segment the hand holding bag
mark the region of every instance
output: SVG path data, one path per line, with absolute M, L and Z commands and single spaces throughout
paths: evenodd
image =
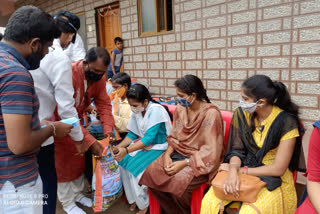
M 228 176 L 229 171 L 226 171 L 222 170 L 221 172 L 220 170 L 212 181 L 212 186 L 214 190 L 215 196 L 222 200 L 237 201 L 249 203 L 253 203 L 257 200 L 257 196 L 262 187 L 263 187 L 267 184 L 266 183 L 262 181 L 258 177 L 239 173 L 240 186 L 239 191 L 239 197 L 234 197 L 233 194 L 229 194 L 225 195 L 224 190 L 224 184 Z

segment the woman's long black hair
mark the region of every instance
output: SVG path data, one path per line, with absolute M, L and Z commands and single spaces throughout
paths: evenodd
M 197 76 L 193 75 L 185 75 L 185 76 L 175 81 L 174 85 L 178 88 L 183 92 L 190 96 L 193 93 L 195 93 L 197 97 L 198 100 L 202 100 L 208 102 L 206 103 L 211 103 L 207 95 L 206 90 L 204 87 L 202 82 Z
M 300 121 L 298 114 L 299 114 L 299 108 L 296 104 L 292 102 L 291 97 L 288 91 L 286 86 L 281 82 L 276 81 L 272 81 L 268 76 L 262 75 L 256 75 L 249 78 L 243 82 L 242 87 L 244 89 L 244 93 L 248 96 L 254 98 L 255 103 L 260 99 L 265 98 L 269 104 L 277 106 L 283 110 L 293 115 Z M 257 116 L 255 112 L 251 117 L 250 125 L 251 131 L 255 130 L 254 118 Z
M 144 103 L 145 100 L 147 100 L 150 102 L 157 103 L 164 107 L 168 113 L 172 122 L 173 118 L 173 117 L 167 106 L 163 105 L 162 105 L 158 102 L 152 99 L 151 95 L 150 95 L 149 91 L 144 85 L 137 83 L 132 86 L 131 87 L 127 92 L 126 97 L 127 95 L 127 99 L 133 99 L 137 101 L 137 102 Z

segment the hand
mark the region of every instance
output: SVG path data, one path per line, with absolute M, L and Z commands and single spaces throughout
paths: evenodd
M 89 105 L 85 111 L 91 114 L 96 114 L 97 112 L 96 108 L 94 106 L 90 105 Z
M 88 148 L 87 144 L 83 141 L 76 141 L 75 144 L 77 151 L 76 155 L 78 155 L 83 156 L 83 155 L 88 149 Z
M 153 145 L 152 144 L 148 146 L 146 146 L 141 150 L 146 151 L 147 151 L 151 149 Z
M 226 195 L 229 194 L 233 194 L 234 197 L 239 197 L 239 190 L 240 182 L 238 172 L 236 169 L 233 168 L 232 167 L 228 173 L 228 176 L 223 186 L 224 190 L 224 192 Z
M 166 173 L 171 176 L 176 174 L 180 171 L 185 167 L 187 166 L 187 162 L 184 160 L 180 161 L 173 162 L 170 166 L 169 164 L 169 167 L 165 168 Z
M 41 126 L 47 126 L 51 123 L 53 122 L 51 122 L 46 120 L 42 120 L 40 123 Z
M 109 136 L 110 143 L 114 142 L 115 140 L 116 142 L 116 138 L 113 132 L 108 132 L 110 133 L 105 134 L 105 137 Z
M 102 158 L 103 149 L 102 145 L 98 142 L 97 141 L 95 142 L 91 145 L 90 149 L 93 155 L 95 155 L 95 158 L 98 159 Z
M 227 171 L 228 173 L 229 169 L 229 164 L 227 163 L 222 163 L 220 166 L 218 171 Z
M 114 155 L 114 159 L 119 162 L 122 160 L 127 153 L 125 148 L 121 147 L 115 147 L 117 148 L 119 152 L 118 153 Z
M 168 167 L 171 166 L 172 162 L 172 160 L 170 156 L 171 155 L 164 154 L 163 161 L 164 170 L 166 171 L 166 168 L 170 168 Z
M 73 127 L 74 126 L 65 123 L 59 122 L 54 122 L 52 123 L 55 128 L 55 137 L 64 137 L 70 134 L 71 130 Z

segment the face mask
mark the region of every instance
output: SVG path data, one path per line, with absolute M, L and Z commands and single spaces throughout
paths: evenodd
M 239 107 L 240 107 L 246 112 L 251 114 L 252 113 L 256 111 L 257 106 L 261 106 L 258 104 L 256 103 L 258 102 L 254 102 L 252 103 L 246 102 L 240 99 Z
M 33 51 L 26 59 L 26 60 L 28 63 L 30 67 L 29 66 L 29 70 L 34 70 L 38 68 L 39 68 L 41 59 L 43 58 L 42 51 L 40 47 L 40 51 L 38 48 L 38 51 L 34 53 Z
M 178 97 L 177 100 L 178 104 L 179 104 L 183 107 L 191 107 L 192 103 L 193 102 L 189 102 L 187 99 L 191 96 L 188 96 L 186 99 Z
M 141 113 L 145 110 L 144 107 L 136 107 L 130 106 L 130 107 L 132 111 L 132 112 L 136 114 Z
M 116 93 L 120 99 L 121 98 L 125 95 L 125 93 L 126 91 L 124 87 L 122 87 L 113 92 L 114 93 Z
M 102 78 L 104 74 L 97 74 L 94 72 L 90 70 L 89 70 L 85 72 L 86 77 L 90 80 L 94 82 L 96 82 L 100 80 L 102 79 L 100 78 Z

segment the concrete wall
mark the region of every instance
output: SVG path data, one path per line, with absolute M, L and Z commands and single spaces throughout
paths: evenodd
M 174 32 L 169 34 L 139 38 L 138 29 L 137 0 L 120 0 L 122 37 L 125 41 L 124 60 L 124 70 L 137 79 L 138 82 L 147 84 L 153 93 L 164 95 L 175 95 L 173 83 L 177 78 L 187 74 L 195 74 L 202 79 L 208 91 L 209 98 L 223 110 L 232 110 L 238 105 L 240 85 L 243 80 L 254 74 L 266 74 L 274 80 L 284 81 L 292 95 L 294 100 L 301 108 L 301 117 L 307 126 L 320 117 L 320 0 L 294 0 L 174 0 Z M 30 0 L 19 0 L 17 5 L 34 4 L 53 14 L 62 8 L 75 12 L 85 12 L 87 20 L 87 43 L 89 47 L 95 46 L 97 42 L 94 8 L 114 2 L 113 0 Z

